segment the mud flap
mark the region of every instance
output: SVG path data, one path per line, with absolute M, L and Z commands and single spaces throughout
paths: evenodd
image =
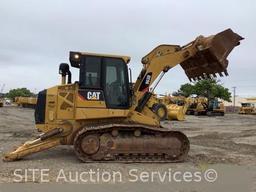
M 231 29 L 227 29 L 215 35 L 207 37 L 200 36 L 196 39 L 194 43 L 197 43 L 196 48 L 197 46 L 198 52 L 194 56 L 185 61 L 181 63 L 181 65 L 185 72 L 187 76 L 190 80 L 198 80 L 213 77 L 217 77 L 216 74 L 223 76 L 223 74 L 228 75 L 227 69 L 228 65 L 228 61 L 227 58 L 230 53 L 234 48 L 240 44 L 240 40 L 243 40 L 243 37 L 235 33 Z

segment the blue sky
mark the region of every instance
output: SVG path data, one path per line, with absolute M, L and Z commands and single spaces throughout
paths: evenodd
M 229 88 L 236 86 L 238 96 L 256 96 L 256 59 L 255 55 L 256 43 L 256 17 L 255 13 L 256 7 L 256 1 L 250 0 L 228 0 L 224 1 L 218 0 L 211 1 L 195 0 L 188 1 L 162 0 L 155 1 L 147 0 L 134 1 L 110 0 L 106 1 L 92 0 L 46 0 L 42 1 L 36 0 L 1 0 L 0 5 L 0 21 L 1 25 L 0 36 L 0 85 L 5 84 L 5 92 L 12 88 L 27 87 L 36 92 L 42 89 L 53 86 L 59 83 L 58 66 L 60 62 L 68 62 L 68 54 L 70 50 L 127 55 L 133 58 L 129 65 L 133 71 L 133 79 L 137 76 L 142 66 L 140 62 L 141 58 L 159 44 L 177 44 L 182 45 L 189 42 L 199 35 L 209 35 L 214 34 L 227 28 L 231 28 L 245 38 L 239 47 L 235 48 L 228 58 L 230 63 L 228 69 L 230 76 L 221 79 L 224 85 Z M 180 66 L 169 71 L 159 85 L 156 91 L 160 93 L 172 92 L 178 89 L 181 84 L 189 82 Z M 72 69 L 74 80 L 78 78 L 78 69 Z

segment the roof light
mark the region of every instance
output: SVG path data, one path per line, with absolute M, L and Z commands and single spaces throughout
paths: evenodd
M 74 54 L 74 58 L 76 59 L 79 59 L 80 55 L 79 57 L 79 54 Z

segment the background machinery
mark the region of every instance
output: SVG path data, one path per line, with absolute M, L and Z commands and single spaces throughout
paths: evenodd
M 3 107 L 4 105 L 4 97 L 3 94 L 4 96 L 3 92 L 5 85 L 4 83 L 1 87 L 0 92 L 0 107 Z
M 224 103 L 222 101 L 218 101 L 218 100 L 216 97 L 215 99 L 211 99 L 208 103 L 207 108 L 207 113 L 205 113 L 209 116 L 224 116 L 225 112 Z
M 167 95 L 163 95 L 161 96 L 163 97 L 159 98 L 161 102 L 162 103 L 166 106 L 167 112 L 167 119 L 170 120 L 176 120 L 181 121 L 185 120 L 186 111 L 187 111 L 189 105 L 189 101 L 186 97 L 182 96 L 175 96 Z
M 189 149 L 189 139 L 181 132 L 161 127 L 159 118 L 154 112 L 154 108 L 148 105 L 154 90 L 166 72 L 173 67 L 180 64 L 191 81 L 203 78 L 208 78 L 217 73 L 221 76 L 227 73 L 228 62 L 226 58 L 231 51 L 243 38 L 229 29 L 228 29 L 216 35 L 207 37 L 200 36 L 193 41 L 184 46 L 174 45 L 160 45 L 154 49 L 142 59 L 143 67 L 134 85 L 129 81 L 127 65 L 131 59 L 126 56 L 105 55 L 80 52 L 70 52 L 70 60 L 71 66 L 80 69 L 79 82 L 71 83 L 71 75 L 68 64 L 61 64 L 59 70 L 62 77 L 62 84 L 39 92 L 35 113 L 36 128 L 43 133 L 39 137 L 26 143 L 4 156 L 4 161 L 13 161 L 28 155 L 60 145 L 73 145 L 76 156 L 83 162 L 115 161 L 122 162 L 177 162 L 186 160 Z
M 224 105 L 224 103 L 220 101 L 216 98 L 208 100 L 207 98 L 203 97 L 197 97 L 195 98 L 189 98 L 190 102 L 189 101 L 189 106 L 187 110 L 187 114 L 191 115 L 195 115 L 197 116 L 201 115 L 214 116 L 224 116 L 225 112 Z
M 0 96 L 0 107 L 3 107 L 4 106 L 4 102 L 2 98 Z
M 187 110 L 186 114 L 191 115 L 206 115 L 207 109 L 207 105 L 208 101 L 207 98 L 203 97 L 199 97 L 201 96 L 197 97 L 190 97 L 188 98 L 189 102 L 189 106 Z
M 247 102 L 249 103 L 241 103 L 241 106 L 239 110 L 239 114 L 251 114 L 256 115 L 256 108 L 254 103 L 251 103 Z
M 163 121 L 167 119 L 168 117 L 168 111 L 166 103 L 165 104 L 162 100 L 162 98 L 157 97 L 157 95 L 156 94 L 152 94 L 152 95 L 149 100 L 147 104 L 147 105 L 157 116 L 160 121 Z
M 26 108 L 35 108 L 35 107 L 37 103 L 37 98 L 35 97 L 23 97 L 19 96 L 21 97 L 15 97 L 15 103 L 19 106 Z

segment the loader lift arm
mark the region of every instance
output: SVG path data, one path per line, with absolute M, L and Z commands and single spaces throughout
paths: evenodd
M 161 45 L 152 50 L 151 52 L 142 58 L 143 68 L 135 84 L 134 88 L 134 92 L 136 96 L 137 102 L 136 111 L 141 112 L 149 99 L 151 98 L 152 93 L 166 72 L 177 65 L 180 64 L 184 70 L 189 80 L 198 80 L 207 78 L 216 77 L 216 73 L 223 77 L 223 73 L 228 76 L 227 70 L 228 62 L 227 57 L 234 47 L 240 44 L 240 42 L 243 38 L 237 34 L 232 31 L 230 28 L 215 35 L 207 37 L 199 36 L 193 41 L 184 46 L 174 45 Z M 154 84 L 154 85 L 150 91 L 149 90 L 150 86 Z

